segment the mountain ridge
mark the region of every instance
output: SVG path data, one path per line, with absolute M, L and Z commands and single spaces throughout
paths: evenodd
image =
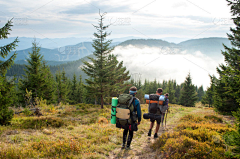
M 180 51 L 186 51 L 186 53 L 188 53 L 192 54 L 195 52 L 199 51 L 208 56 L 212 58 L 220 58 L 221 54 L 221 50 L 225 49 L 222 47 L 222 43 L 223 43 L 229 47 L 231 46 L 230 42 L 227 38 L 215 37 L 207 37 L 209 38 L 192 39 L 184 41 L 178 44 L 169 42 L 161 39 L 132 39 L 121 42 L 122 43 L 118 42 L 112 43 L 111 47 L 112 46 L 121 47 L 126 47 L 130 45 L 141 48 L 146 47 L 154 47 L 163 48 L 161 47 L 170 48 L 180 48 Z M 45 57 L 43 58 L 47 61 L 74 61 L 82 58 L 86 56 L 91 55 L 94 50 L 92 46 L 92 42 L 82 42 L 75 45 L 69 45 L 61 47 L 57 49 L 53 49 L 41 48 L 41 49 L 40 53 Z M 17 56 L 16 61 L 23 60 L 24 60 L 29 57 L 28 56 L 28 52 L 31 52 L 31 48 L 28 48 L 28 49 L 16 51 L 18 55 Z M 14 52 L 11 52 L 11 53 L 6 59 L 10 57 L 10 55 Z M 0 58 L 0 60 L 5 60 L 2 58 Z

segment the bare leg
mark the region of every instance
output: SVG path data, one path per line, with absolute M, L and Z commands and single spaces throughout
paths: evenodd
M 155 131 L 155 133 L 159 133 L 158 132 L 160 125 L 161 124 L 157 124 Z
M 165 114 L 166 113 L 162 113 L 162 118 L 161 123 L 162 121 L 162 128 L 163 126 L 164 120 Z
M 151 122 L 150 127 L 150 129 L 152 129 L 154 125 L 154 122 Z

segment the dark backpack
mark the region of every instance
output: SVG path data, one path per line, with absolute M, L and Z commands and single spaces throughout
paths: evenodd
M 134 100 L 135 102 L 135 97 L 129 94 L 120 94 L 118 98 L 118 104 L 116 108 L 116 127 L 125 129 L 129 129 L 129 126 L 133 128 L 134 127 L 133 125 L 137 119 L 136 115 L 135 111 L 134 113 L 135 108 L 133 104 Z M 132 130 L 135 131 L 137 130 Z
M 159 109 L 159 104 L 157 103 L 150 103 L 149 101 L 149 113 L 156 114 L 158 109 Z M 149 96 L 149 100 L 159 101 L 159 98 L 160 96 L 156 94 L 150 94 Z
M 159 108 L 159 103 L 152 103 L 149 101 L 149 113 L 156 114 Z M 159 101 L 160 97 L 160 95 L 154 94 L 150 94 L 149 96 L 149 100 L 157 101 Z M 167 98 L 163 98 L 166 100 L 163 101 L 163 105 L 166 105 L 168 99 Z

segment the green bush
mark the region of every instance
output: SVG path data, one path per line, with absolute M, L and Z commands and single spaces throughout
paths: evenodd
M 0 108 L 0 125 L 6 125 L 10 124 L 11 119 L 13 118 L 14 112 L 13 110 L 9 110 L 8 108 Z
M 59 128 L 59 127 L 67 125 L 61 118 L 53 117 L 28 117 L 26 118 L 16 119 L 12 121 L 12 126 L 14 127 L 26 129 L 30 128 L 33 129 L 40 129 L 44 127 L 50 127 Z
M 179 120 L 181 121 L 185 121 L 198 123 L 204 120 L 203 118 L 199 117 L 189 114 L 187 115 L 186 115 Z
M 239 111 L 233 112 L 233 116 L 236 118 L 236 122 L 235 124 L 237 128 L 237 130 L 235 131 L 230 131 L 226 133 L 225 133 L 224 137 L 225 141 L 231 148 L 231 150 L 227 153 L 229 153 L 228 155 L 233 158 L 235 157 L 236 158 L 240 158 L 240 108 L 237 110 Z
M 5 77 L 5 76 L 0 75 L 0 125 L 6 125 L 10 124 L 11 119 L 13 118 L 14 112 L 13 110 L 9 109 L 9 107 L 11 107 L 14 101 L 15 96 L 16 98 L 14 91 L 15 86 L 10 81 L 9 83 Z
M 222 123 L 223 122 L 222 118 L 218 117 L 214 115 L 205 115 L 204 118 L 208 119 L 214 122 Z
M 24 108 L 23 113 L 25 116 L 28 116 L 32 114 L 32 113 L 28 108 Z
M 151 146 L 157 153 L 161 155 L 160 158 L 174 158 L 178 159 L 179 158 L 183 159 L 198 158 L 204 158 L 208 159 L 213 158 L 224 159 L 230 155 L 226 154 L 226 147 L 223 136 L 227 132 L 232 132 L 234 129 L 227 126 L 221 123 L 222 119 L 213 115 L 206 115 L 205 118 L 192 115 L 186 115 L 180 119 L 181 123 L 177 126 L 174 132 L 167 132 L 161 135 Z

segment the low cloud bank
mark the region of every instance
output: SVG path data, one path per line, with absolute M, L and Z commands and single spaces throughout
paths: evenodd
M 143 47 L 139 48 L 131 45 L 126 46 L 128 47 L 117 46 L 113 51 L 113 53 L 118 55 L 118 60 L 124 62 L 124 66 L 126 66 L 133 78 L 136 80 L 140 79 L 143 83 L 145 78 L 151 81 L 155 79 L 160 82 L 164 81 L 162 80 L 176 79 L 178 84 L 183 83 L 189 71 L 191 74 L 193 84 L 199 86 L 203 85 L 205 90 L 210 84 L 210 79 L 208 75 L 213 74 L 217 76 L 216 68 L 219 64 L 224 62 L 223 58 L 220 60 L 216 60 L 207 56 L 203 53 L 199 51 L 190 53 L 186 53 L 186 51 L 178 48 L 171 48 L 167 47 L 163 48 L 151 47 Z

